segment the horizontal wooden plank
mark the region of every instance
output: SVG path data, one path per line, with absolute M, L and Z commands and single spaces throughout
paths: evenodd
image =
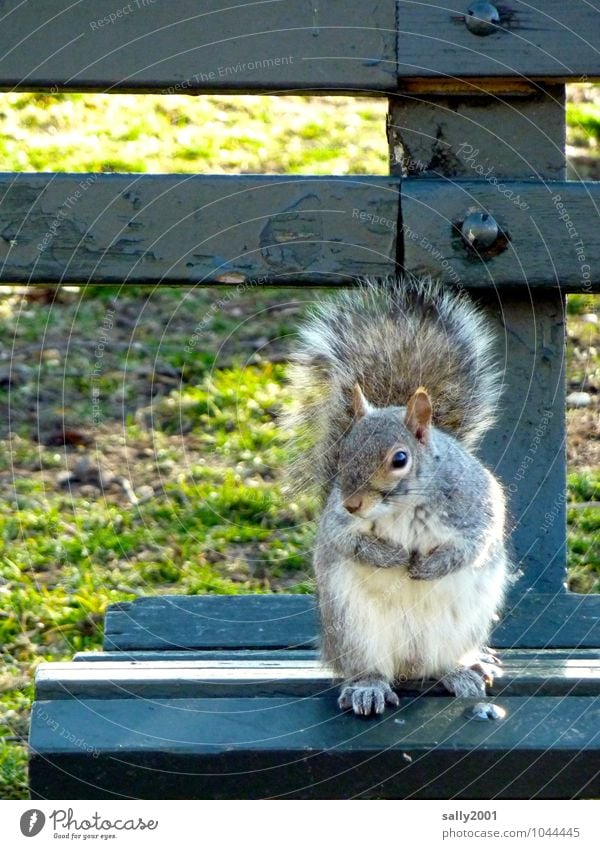
M 8 283 L 136 283 L 323 284 L 348 283 L 360 275 L 382 276 L 396 271 L 396 243 L 400 182 L 398 177 L 336 177 L 0 174 L 0 190 L 3 200 L 0 212 L 0 281 Z M 566 291 L 600 291 L 600 244 L 596 236 L 600 203 L 600 183 L 500 183 L 500 188 L 486 181 L 412 180 L 402 183 L 402 202 L 404 266 L 410 271 L 431 273 L 453 284 L 471 288 L 560 287 Z M 505 249 L 476 253 L 465 244 L 456 229 L 471 210 L 492 214 L 505 235 Z M 517 207 L 517 197 L 527 208 Z
M 483 38 L 473 34 L 465 27 L 460 9 L 453 3 L 400 1 L 396 23 L 396 0 L 330 0 L 326 3 L 298 3 L 294 0 L 265 0 L 226 6 L 216 0 L 179 0 L 178 5 L 140 0 L 116 6 L 112 0 L 87 0 L 66 6 L 61 0 L 45 0 L 42 6 L 32 1 L 6 0 L 1 9 L 5 44 L 0 61 L 0 88 L 27 90 L 206 92 L 241 92 L 270 91 L 281 93 L 298 90 L 382 93 L 423 78 L 437 77 L 443 81 L 466 77 L 571 80 L 600 77 L 599 56 L 592 46 L 599 40 L 598 17 L 594 6 L 549 0 L 537 8 L 520 0 L 510 3 L 515 13 L 499 32 Z
M 270 91 L 283 92 L 300 89 L 381 92 L 395 87 L 395 0 L 329 0 L 325 3 L 299 3 L 295 0 L 261 0 L 227 5 L 217 0 L 180 0 L 176 3 L 138 0 L 120 4 L 110 0 L 84 0 L 66 5 L 62 0 L 26 1 L 8 0 L 2 4 L 2 36 L 4 44 L 0 61 L 0 88 L 25 90 L 54 88 L 59 90 L 162 91 L 193 93 L 212 91 Z
M 317 628 L 313 597 L 309 595 L 275 594 L 271 595 L 217 596 L 173 596 L 145 597 L 111 606 L 106 611 L 104 646 L 105 650 L 156 649 L 192 649 L 197 648 L 242 649 L 246 648 L 265 649 L 289 648 L 306 649 L 315 648 Z
M 147 597 L 109 607 L 106 616 L 104 648 L 111 651 L 194 649 L 256 649 L 315 648 L 318 629 L 314 598 L 309 595 L 274 594 L 235 596 L 171 596 Z M 516 596 L 507 608 L 506 614 L 494 631 L 491 642 L 496 649 L 516 648 L 544 649 L 551 648 L 581 649 L 600 647 L 600 595 L 585 596 L 567 593 L 540 595 L 528 591 L 520 598 Z
M 278 797 L 307 798 L 564 798 L 567 787 L 569 796 L 600 796 L 600 703 L 596 697 L 497 697 L 493 702 L 506 711 L 505 719 L 481 723 L 468 718 L 474 700 L 407 698 L 381 718 L 366 720 L 336 711 L 334 693 L 320 698 L 142 699 L 61 699 L 34 703 L 31 727 L 30 785 L 33 797 L 54 799 L 127 798 L 255 798 Z
M 316 661 L 318 654 L 317 649 L 230 649 L 196 650 L 158 649 L 160 650 L 96 651 L 85 651 L 77 652 L 73 657 L 73 662 L 132 662 L 165 661 L 184 662 L 193 661 L 222 660 L 234 661 L 295 660 Z
M 458 181 L 431 180 L 418 178 L 405 180 L 402 186 L 403 247 L 405 268 L 416 273 L 429 273 L 457 286 L 474 287 L 550 287 L 564 291 L 600 292 L 600 241 L 597 236 L 600 219 L 600 183 L 508 181 L 494 177 L 493 167 L 485 169 L 477 159 L 479 150 L 470 155 L 472 168 L 489 172 L 486 179 Z M 471 211 L 491 215 L 504 235 L 490 250 L 471 250 L 460 235 L 461 223 Z
M 237 663 L 249 661 L 306 661 L 317 662 L 318 650 L 245 650 L 229 650 L 197 650 L 179 651 L 175 650 L 135 651 L 78 651 L 73 657 L 73 662 L 93 663 L 174 662 L 234 661 Z M 527 659 L 529 666 L 538 664 L 543 665 L 548 661 L 573 661 L 579 665 L 594 664 L 600 657 L 600 649 L 504 649 L 501 654 L 504 661 L 519 662 Z
M 313 661 L 247 661 L 233 660 L 207 661 L 89 662 L 41 664 L 36 670 L 36 699 L 46 700 L 60 698 L 182 698 L 284 696 L 320 696 L 335 691 L 339 682 L 330 669 Z M 600 696 L 600 657 L 593 660 L 546 658 L 542 661 L 526 657 L 518 661 L 503 657 L 502 675 L 496 679 L 490 692 L 494 695 Z M 401 682 L 396 689 L 430 695 L 448 695 L 436 680 Z
M 10 283 L 232 283 L 347 283 L 360 274 L 386 274 L 395 271 L 399 180 L 391 177 L 349 177 L 129 175 L 0 174 L 0 281 Z
M 496 4 L 501 13 L 500 28 L 488 35 L 476 35 L 466 26 L 464 16 L 468 8 L 468 2 L 458 3 L 453 0 L 398 0 L 398 72 L 400 79 L 413 77 L 458 79 L 477 77 L 514 77 L 578 81 L 600 77 L 600 54 L 596 48 L 600 40 L 600 17 L 596 6 L 588 3 L 566 3 L 562 0 L 543 0 L 533 3 L 522 0 L 511 0 L 510 4 Z

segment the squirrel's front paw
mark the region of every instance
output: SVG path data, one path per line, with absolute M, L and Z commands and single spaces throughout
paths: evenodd
M 409 577 L 415 580 L 431 580 L 440 577 L 440 571 L 437 559 L 434 555 L 423 556 L 414 552 L 411 555 L 408 566 L 408 571 Z
M 410 577 L 416 580 L 433 580 L 444 576 L 456 571 L 464 565 L 463 559 L 460 552 L 449 546 L 439 546 L 428 555 L 424 556 L 414 552 L 411 555 L 408 566 L 408 573 Z
M 352 709 L 355 714 L 366 716 L 373 714 L 383 714 L 386 704 L 393 706 L 399 706 L 399 699 L 385 679 L 365 678 L 350 683 L 343 686 L 338 701 L 338 706 L 343 710 Z

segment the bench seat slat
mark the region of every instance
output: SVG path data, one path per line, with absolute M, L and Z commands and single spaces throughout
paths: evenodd
M 220 596 L 168 596 L 143 598 L 109 607 L 107 611 L 104 644 L 105 650 L 114 651 L 216 649 L 315 649 L 318 629 L 314 600 L 310 595 L 272 595 Z M 492 645 L 496 648 L 546 649 L 561 648 L 570 650 L 600 647 L 600 596 L 586 596 L 573 594 L 539 595 L 529 592 L 521 599 L 516 599 L 492 635 Z
M 77 663 L 105 663 L 160 662 L 171 661 L 177 663 L 216 661 L 242 663 L 247 661 L 258 662 L 267 662 L 305 661 L 316 662 L 318 658 L 318 650 L 265 650 L 239 649 L 220 650 L 171 650 L 139 651 L 84 651 L 76 653 L 72 660 Z M 600 656 L 600 649 L 515 649 L 502 650 L 502 656 L 505 660 L 509 658 L 512 662 L 527 660 L 529 666 L 536 665 L 544 665 L 547 660 L 573 661 L 581 665 L 598 660 Z
M 145 597 L 109 606 L 106 612 L 104 646 L 105 650 L 214 648 L 223 649 L 310 649 L 315 647 L 317 630 L 314 598 L 310 595 L 274 594 L 270 595 L 222 596 L 169 596 Z
M 497 697 L 493 702 L 506 710 L 506 719 L 496 722 L 477 722 L 466 718 L 465 712 L 472 708 L 473 700 L 404 698 L 399 708 L 370 721 L 334 711 L 334 694 L 317 698 L 196 698 L 148 700 L 138 699 L 63 699 L 36 702 L 32 716 L 30 778 L 34 798 L 260 798 L 269 797 L 332 798 L 529 798 L 536 796 L 550 798 L 600 794 L 600 703 L 596 697 Z
M 43 700 L 61 698 L 130 698 L 134 696 L 149 698 L 228 697 L 277 695 L 292 696 L 317 696 L 335 691 L 337 682 L 330 669 L 314 661 L 208 661 L 119 662 L 88 662 L 43 664 L 36 670 L 36 698 Z M 503 661 L 503 674 L 495 682 L 491 692 L 496 695 L 600 696 L 600 656 L 594 660 L 545 658 L 537 661 L 534 656 L 517 660 L 507 657 Z M 444 688 L 432 681 L 399 684 L 399 689 L 431 694 L 445 694 Z

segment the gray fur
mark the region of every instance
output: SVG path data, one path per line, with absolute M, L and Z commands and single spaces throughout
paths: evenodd
M 491 423 L 500 388 L 493 366 L 490 333 L 480 314 L 465 298 L 448 293 L 429 280 L 420 281 L 410 278 L 381 287 L 366 283 L 357 291 L 320 307 L 302 334 L 303 343 L 293 377 L 302 405 L 295 422 L 311 443 L 293 472 L 301 488 L 314 483 L 326 500 L 316 540 L 314 557 L 322 630 L 323 660 L 346 681 L 338 704 L 362 715 L 377 714 L 398 701 L 391 688 L 396 680 L 437 677 L 457 696 L 481 696 L 493 674 L 493 658 L 481 653 L 504 594 L 507 577 L 507 560 L 504 543 L 504 497 L 499 483 L 469 450 Z M 402 452 L 400 466 L 395 461 L 398 450 Z
M 501 387 L 492 351 L 492 336 L 485 320 L 466 295 L 454 293 L 431 280 L 407 276 L 378 282 L 365 280 L 355 289 L 319 303 L 300 332 L 300 342 L 290 372 L 290 379 L 297 397 L 296 409 L 287 420 L 297 433 L 298 446 L 291 476 L 293 486 L 300 490 L 315 489 L 325 498 L 330 490 L 337 471 L 341 440 L 351 427 L 353 419 L 351 400 L 354 383 L 359 382 L 369 403 L 376 407 L 403 407 L 419 385 L 425 386 L 433 402 L 435 426 L 451 433 L 467 447 L 473 448 L 493 422 Z

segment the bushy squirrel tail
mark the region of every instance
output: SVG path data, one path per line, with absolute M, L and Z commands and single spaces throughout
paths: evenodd
M 293 487 L 300 491 L 316 491 L 324 498 L 329 492 L 337 469 L 341 440 L 352 424 L 352 390 L 359 383 L 368 402 L 375 407 L 404 406 L 419 386 L 425 387 L 432 401 L 436 426 L 450 433 L 470 450 L 493 423 L 501 389 L 501 376 L 493 354 L 494 337 L 488 321 L 467 296 L 450 291 L 431 279 L 410 276 L 376 281 L 364 280 L 354 289 L 318 303 L 312 308 L 307 321 L 300 329 L 298 346 L 292 357 L 289 378 L 295 398 L 294 407 L 286 422 L 295 432 L 295 440 L 290 478 Z

